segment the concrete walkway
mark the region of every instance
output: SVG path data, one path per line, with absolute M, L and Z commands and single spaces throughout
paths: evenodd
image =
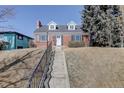
M 68 74 L 67 69 L 66 63 L 65 60 L 65 56 L 64 51 L 60 48 L 62 47 L 56 47 L 55 50 L 55 59 L 53 63 L 53 69 L 52 74 L 51 72 L 52 77 L 49 84 L 50 84 L 50 88 L 69 88 L 70 87 Z

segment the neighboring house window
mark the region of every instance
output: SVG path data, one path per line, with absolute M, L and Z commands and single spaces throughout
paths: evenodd
M 81 41 L 81 35 L 72 35 L 72 41 Z
M 17 49 L 23 49 L 23 46 L 17 46 Z
M 23 40 L 23 36 L 22 35 L 18 35 L 18 39 L 21 40 Z
M 47 41 L 47 35 L 41 35 L 40 37 L 40 41 Z
M 3 40 L 4 39 L 4 35 L 0 35 L 0 40 Z

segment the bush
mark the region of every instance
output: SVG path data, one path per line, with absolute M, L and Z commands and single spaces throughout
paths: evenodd
M 0 41 L 0 50 L 6 49 L 6 45 L 9 45 L 9 43 L 4 41 Z
M 29 43 L 29 48 L 35 48 L 36 46 L 33 40 L 30 40 Z
M 83 42 L 79 41 L 70 41 L 68 45 L 70 47 L 83 47 Z

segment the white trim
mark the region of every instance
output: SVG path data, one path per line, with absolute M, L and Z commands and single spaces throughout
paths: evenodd
M 54 24 L 50 25 L 49 26 L 49 30 L 55 30 L 56 29 L 56 25 L 52 25 Z M 51 27 L 52 26 L 54 27 Z
M 75 26 L 77 25 L 74 21 L 70 21 L 67 25 L 68 26 L 68 30 L 75 30 Z M 72 27 L 73 25 L 73 29 Z
M 77 25 L 74 21 L 70 21 L 67 25 L 71 25 L 69 24 L 73 25 Z
M 49 29 L 50 30 L 56 30 L 56 26 L 57 24 L 53 21 L 52 21 L 48 23 Z M 53 26 L 53 28 L 50 27 Z
M 68 30 L 75 30 L 75 25 L 68 25 Z M 73 28 L 72 29 L 72 27 L 73 27 Z
M 51 21 L 47 24 L 50 25 L 52 24 L 57 25 L 54 21 L 53 21 Z
M 56 46 L 61 46 L 62 44 L 62 36 L 61 35 L 56 35 Z M 59 36 L 59 38 L 57 37 Z

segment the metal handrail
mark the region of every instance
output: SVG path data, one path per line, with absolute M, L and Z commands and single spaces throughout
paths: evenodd
M 48 46 L 44 53 L 39 62 L 34 69 L 29 79 L 28 86 L 28 88 L 35 88 L 44 87 L 44 84 L 43 84 L 46 77 L 46 75 L 48 68 L 51 54 L 52 50 L 52 41 Z

